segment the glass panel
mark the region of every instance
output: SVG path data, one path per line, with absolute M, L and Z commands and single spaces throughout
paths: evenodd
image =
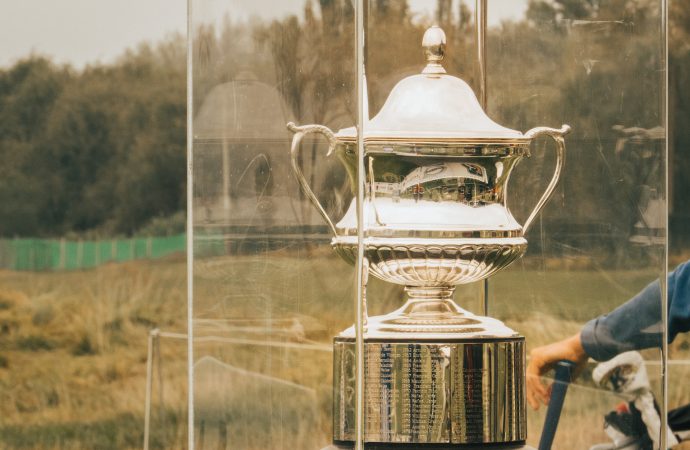
M 3 3 L 0 28 L 0 448 L 132 450 L 146 448 L 182 448 L 186 434 L 186 352 L 183 345 L 163 346 L 163 355 L 156 351 L 155 380 L 147 376 L 147 335 L 160 328 L 168 332 L 186 333 L 185 200 L 185 52 L 186 2 L 182 0 L 136 2 L 28 1 Z M 155 383 L 150 422 L 146 422 L 145 403 L 147 383 Z
M 690 24 L 687 20 L 690 4 L 674 1 L 669 3 L 669 93 L 668 97 L 669 107 L 669 152 L 668 156 L 669 212 L 669 270 L 690 259 L 690 229 L 688 225 L 690 217 L 690 197 L 685 193 L 690 192 L 690 178 L 684 175 L 687 171 L 690 160 L 690 134 L 683 124 L 687 121 L 690 105 L 682 101 L 688 85 L 688 73 L 687 68 L 690 61 L 690 50 L 686 45 Z M 669 348 L 668 383 L 668 406 L 670 410 L 684 407 L 690 403 L 690 391 L 685 387 L 690 376 L 690 336 L 685 333 L 676 336 Z M 670 427 L 688 428 L 690 424 L 680 425 L 678 420 L 669 420 Z
M 530 349 L 572 336 L 582 330 L 582 342 L 589 355 L 604 360 L 624 351 L 643 346 L 641 370 L 646 369 L 652 393 L 661 402 L 661 364 L 660 287 L 651 287 L 642 301 L 583 328 L 584 323 L 615 309 L 655 280 L 665 275 L 666 197 L 664 106 L 666 91 L 663 52 L 662 1 L 640 3 L 559 1 L 551 2 L 523 2 L 522 13 L 488 29 L 488 86 L 490 115 L 508 127 L 525 130 L 538 125 L 558 126 L 567 122 L 574 131 L 566 137 L 567 159 L 560 185 L 528 234 L 529 252 L 518 264 L 492 278 L 494 313 L 525 335 Z M 597 368 L 593 360 L 568 392 L 554 448 L 583 448 L 613 440 L 603 428 L 604 417 L 623 400 L 597 381 L 605 366 Z M 554 154 L 551 144 L 540 139 L 532 145 L 532 157 L 517 168 L 511 182 L 511 209 L 517 217 L 526 217 L 554 169 Z M 530 443 L 536 443 L 544 418 L 543 410 L 529 415 Z M 500 12 L 517 2 L 490 2 L 489 17 Z M 624 392 L 630 385 L 618 387 Z
M 490 315 L 525 337 L 527 351 L 576 335 L 587 322 L 615 309 L 666 273 L 666 149 L 664 114 L 666 91 L 662 25 L 662 2 L 524 1 L 493 0 L 489 3 L 487 39 L 488 81 L 488 115 L 500 125 L 525 133 L 534 127 L 571 125 L 573 131 L 565 137 L 567 159 L 557 189 L 525 234 L 528 251 L 513 264 L 490 277 Z M 403 150 L 399 140 L 367 148 L 368 197 L 372 202 L 367 233 L 372 236 L 378 228 L 413 229 L 428 219 L 437 206 L 451 198 L 478 211 L 501 195 L 518 223 L 524 225 L 552 178 L 557 164 L 557 147 L 550 138 L 534 137 L 529 144 L 530 157 L 524 157 L 502 185 L 491 171 L 498 167 L 485 156 L 457 160 L 478 166 L 475 177 L 450 171 L 453 161 L 444 159 L 445 146 L 419 143 Z M 369 1 L 367 20 L 367 77 L 371 118 L 382 112 L 385 101 L 400 93 L 400 79 L 420 73 L 426 64 L 420 45 L 424 31 L 434 23 L 444 28 L 448 47 L 442 64 L 450 75 L 459 76 L 478 92 L 474 22 L 475 2 L 418 0 L 406 2 Z M 626 367 L 646 371 L 649 391 L 661 402 L 661 289 L 657 283 L 647 290 L 642 303 L 598 321 L 585 327 L 582 340 L 590 356 L 607 359 L 623 351 L 644 346 L 639 366 L 632 355 Z M 631 388 L 596 382 L 606 368 L 591 360 L 568 393 L 553 448 L 576 449 L 613 441 L 604 430 L 604 416 L 620 404 L 620 391 Z M 409 250 L 373 255 L 389 264 L 369 281 L 368 309 L 371 316 L 389 313 L 403 303 L 402 285 L 411 280 L 390 282 L 394 270 L 429 281 L 444 271 L 426 271 L 434 258 L 444 259 L 452 251 L 425 248 L 415 254 Z M 480 286 L 472 283 L 458 286 L 453 299 L 471 313 L 481 313 Z M 543 407 L 537 412 L 527 410 L 527 443 L 536 447 L 543 431 L 545 412 Z M 502 427 L 495 415 L 481 416 L 485 428 L 475 427 L 484 439 Z M 425 390 L 415 408 L 421 417 L 432 409 L 432 392 Z M 501 383 L 488 387 L 483 378 L 474 392 L 466 378 L 463 392 L 484 396 Z M 452 431 L 447 440 L 467 438 L 474 432 L 470 421 Z M 620 342 L 603 345 L 601 332 L 606 325 Z M 402 115 L 425 103 L 419 98 L 395 111 Z M 446 215 L 438 215 L 445 225 L 457 208 L 450 205 Z M 418 360 L 433 367 L 432 349 Z M 407 223 L 396 228 L 394 212 L 406 217 Z M 615 380 L 625 381 L 625 371 L 611 369 Z M 441 165 L 446 172 L 443 179 L 429 174 Z M 639 333 L 617 333 L 622 325 Z M 378 426 L 369 414 L 368 426 Z M 410 331 L 408 341 L 420 336 Z M 466 369 L 453 375 L 469 376 Z M 470 121 L 457 121 L 459 129 Z M 368 397 L 367 406 L 378 400 Z M 431 117 L 439 110 L 427 109 Z M 408 369 L 412 380 L 416 369 Z M 430 438 L 422 433 L 416 439 Z
M 367 332 L 402 333 L 386 342 L 381 336 L 367 352 L 366 426 L 370 441 L 477 443 L 523 441 L 536 446 L 544 424 L 544 411 L 525 411 L 523 352 L 575 335 L 587 321 L 614 309 L 656 278 L 665 277 L 666 197 L 664 110 L 665 90 L 660 3 L 492 1 L 488 13 L 488 115 L 501 125 L 524 132 L 535 126 L 572 126 L 573 132 L 565 138 L 568 158 L 558 188 L 525 235 L 529 247 L 523 258 L 522 228 L 554 173 L 557 144 L 528 133 L 529 141 L 463 151 L 457 161 L 444 158 L 448 142 L 404 145 L 401 140 L 366 146 L 366 215 L 367 259 L 373 265 L 367 288 L 369 316 L 391 313 L 409 296 L 408 307 L 392 320 L 370 319 Z M 335 439 L 352 441 L 354 413 L 351 332 L 338 337 L 333 350 L 331 339 L 352 323 L 353 271 L 329 249 L 330 219 L 338 229 L 337 252 L 350 261 L 356 260 L 356 217 L 353 200 L 357 162 L 352 130 L 339 131 L 335 148 L 328 149 L 329 131 L 321 127 L 293 128 L 296 174 L 291 168 L 288 123 L 325 125 L 334 131 L 356 124 L 354 17 L 351 2 L 286 2 L 193 0 L 194 98 L 194 257 L 195 443 L 197 448 L 321 448 Z M 424 32 L 433 22 L 445 29 L 448 50 L 443 66 L 478 91 L 473 1 L 398 1 L 374 1 L 366 3 L 366 65 L 369 111 L 376 116 L 396 83 L 426 67 L 420 44 Z M 612 370 L 609 384 L 597 382 L 602 371 L 589 364 L 569 391 L 554 449 L 584 448 L 613 439 L 603 431 L 604 416 L 616 407 L 630 371 Z M 612 321 L 645 329 L 642 337 L 624 334 L 614 352 L 639 346 L 659 347 L 660 289 L 652 285 L 652 302 L 642 314 L 633 309 L 609 316 Z M 648 372 L 649 392 L 661 399 L 661 357 L 653 347 L 625 367 Z M 436 235 L 436 216 L 443 226 L 459 211 L 486 211 L 492 208 L 502 214 L 463 224 L 468 235 Z M 507 326 L 472 314 L 481 312 L 481 280 L 514 258 L 518 261 L 491 277 L 490 311 Z M 590 325 L 581 341 L 591 356 L 614 356 L 597 347 Z M 384 239 L 402 235 L 413 240 L 429 235 L 440 240 L 431 245 Z M 466 283 L 452 293 L 455 282 L 437 280 L 456 271 Z M 434 344 L 418 343 L 419 332 L 439 333 Z M 456 247 L 458 240 L 469 236 L 474 257 Z M 315 195 L 299 190 L 300 171 Z M 397 112 L 412 112 L 424 102 L 419 99 Z M 452 299 L 468 311 L 456 312 Z M 468 335 L 448 337 L 460 328 Z M 436 213 L 453 201 L 446 214 Z M 448 400 L 450 409 L 437 407 Z M 337 158 L 324 157 L 332 149 Z
M 285 125 L 292 121 L 298 125 L 321 124 L 334 130 L 354 124 L 356 103 L 353 64 L 354 40 L 354 13 L 349 1 L 321 2 L 236 0 L 232 1 L 192 0 L 194 118 L 193 126 L 194 302 L 194 403 L 196 448 L 271 449 L 319 449 L 331 443 L 332 367 L 332 337 L 352 322 L 353 269 L 335 255 L 329 245 L 332 232 L 302 189 L 290 162 L 292 134 Z M 304 139 L 295 147 L 295 163 L 330 218 L 338 220 L 353 199 L 353 188 L 339 161 L 328 154 L 328 140 L 316 133 L 296 133 Z

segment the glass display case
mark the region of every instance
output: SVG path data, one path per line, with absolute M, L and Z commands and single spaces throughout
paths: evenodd
M 666 280 L 666 119 L 665 2 L 381 0 L 190 0 L 191 222 L 192 247 L 190 449 L 420 448 L 536 448 L 541 438 L 555 431 L 545 409 L 528 408 L 529 373 L 530 351 L 576 334 L 587 322 L 618 307 L 655 279 Z M 626 389 L 634 384 L 641 405 L 653 395 L 663 412 L 666 404 L 664 338 L 665 282 L 650 287 L 657 301 L 643 313 L 624 309 L 625 323 L 647 326 L 643 350 L 602 366 L 591 360 L 568 388 L 552 448 L 579 449 L 622 439 L 604 431 L 604 417 L 624 399 L 636 404 Z M 657 446 L 665 437 L 662 418 L 648 432 Z M 630 336 L 618 349 L 631 351 L 638 341 Z

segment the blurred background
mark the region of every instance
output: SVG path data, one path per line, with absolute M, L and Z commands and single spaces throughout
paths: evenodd
M 152 402 L 150 448 L 186 448 L 186 345 L 179 337 L 186 332 L 185 200 L 186 196 L 186 2 L 179 0 L 45 2 L 33 0 L 4 4 L 0 24 L 0 448 L 12 449 L 140 449 L 144 440 L 147 362 L 152 360 Z M 658 77 L 659 39 L 653 1 L 542 0 L 489 2 L 489 112 L 498 122 L 522 130 L 538 125 L 556 126 L 572 115 L 579 117 L 576 152 L 571 152 L 559 202 L 546 214 L 521 270 L 542 275 L 548 292 L 572 292 L 563 302 L 575 302 L 582 293 L 593 303 L 577 310 L 532 299 L 532 308 L 563 319 L 545 327 L 544 316 L 523 314 L 522 305 L 497 304 L 496 314 L 512 318 L 511 326 L 537 330 L 527 340 L 534 346 L 574 331 L 585 320 L 609 307 L 596 301 L 602 290 L 621 300 L 649 281 L 665 231 L 657 213 L 664 198 L 663 150 Z M 318 235 L 320 223 L 307 203 L 283 214 L 279 194 L 295 187 L 270 184 L 263 175 L 272 162 L 256 163 L 247 192 L 230 193 L 218 170 L 223 140 L 258 141 L 250 119 L 326 123 L 335 129 L 354 124 L 352 14 L 347 0 L 309 0 L 293 2 L 195 2 L 199 27 L 193 28 L 195 72 L 195 216 L 198 235 L 232 232 L 223 213 L 234 198 L 249 198 L 258 187 L 273 189 L 275 217 L 260 216 L 261 226 L 285 222 L 288 212 Z M 214 297 L 254 275 L 259 282 L 274 263 L 299 273 L 299 312 L 322 319 L 311 328 L 308 318 L 285 325 L 326 344 L 350 319 L 317 299 L 322 294 L 348 298 L 338 271 L 325 273 L 323 262 L 341 267 L 326 245 L 300 247 L 302 265 L 295 265 L 283 247 L 248 245 L 246 237 L 237 244 L 224 242 L 220 254 L 265 256 L 219 261 L 204 239 L 194 243 L 205 258 L 198 269 L 199 333 L 209 326 L 203 319 L 245 314 L 244 310 L 221 310 Z M 369 43 L 370 111 L 376 112 L 397 80 L 420 69 L 419 41 L 426 26 L 438 22 L 450 36 L 449 71 L 477 85 L 472 55 L 473 0 L 371 0 L 368 21 L 376 30 Z M 690 258 L 690 107 L 690 3 L 670 1 L 669 70 L 669 266 Z M 277 87 L 273 94 L 256 87 L 268 107 L 243 122 L 253 135 L 217 135 L 212 125 L 218 107 L 205 101 L 258 81 Z M 332 192 L 341 191 L 345 179 L 328 165 L 323 171 L 310 172 L 334 213 L 347 204 Z M 496 295 L 515 294 L 519 270 L 496 281 Z M 267 315 L 275 309 L 286 282 L 265 291 Z M 530 87 L 547 81 L 558 88 L 532 104 Z M 389 311 L 396 295 L 380 284 L 372 291 L 388 301 L 373 307 Z M 322 381 L 322 370 L 281 373 L 286 379 L 304 377 Z M 681 337 L 671 350 L 681 360 L 690 352 L 690 340 Z M 673 392 L 672 405 L 690 401 L 690 393 L 680 388 Z M 329 423 L 317 414 L 313 420 L 320 436 L 328 435 Z M 149 340 L 150 331 L 158 328 L 179 335 Z M 212 387 L 217 366 L 200 369 Z M 523 77 L 506 76 L 515 65 L 524 65 Z M 317 410 L 327 411 L 331 403 L 320 394 Z M 252 162 L 253 148 L 245 145 L 240 157 Z M 281 127 L 271 145 L 288 138 Z M 680 381 L 687 375 L 680 369 L 670 374 Z M 279 362 L 280 355 L 267 354 L 266 361 Z M 239 211 L 234 226 L 246 226 Z M 242 165 L 230 180 L 243 178 Z M 598 176 L 615 182 L 598 183 Z

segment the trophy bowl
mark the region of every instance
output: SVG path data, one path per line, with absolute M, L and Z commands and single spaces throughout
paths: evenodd
M 407 242 L 379 239 L 366 241 L 365 256 L 368 260 L 370 273 L 380 279 L 392 283 L 413 287 L 449 287 L 481 280 L 504 268 L 523 255 L 526 250 L 526 241 L 517 239 L 509 243 L 489 243 L 483 242 L 459 244 L 452 240 L 431 242 L 425 242 L 420 240 Z M 345 260 L 353 264 L 357 256 L 357 245 L 335 240 L 333 244 L 336 251 Z
M 498 126 L 483 113 L 469 87 L 460 79 L 453 77 L 439 78 L 423 74 L 401 81 L 393 91 L 379 114 L 365 125 L 365 163 L 367 171 L 363 211 L 365 257 L 372 275 L 385 281 L 412 287 L 452 287 L 481 280 L 508 266 L 526 252 L 527 244 L 524 234 L 550 197 L 558 182 L 565 155 L 564 136 L 570 129 L 566 124 L 560 129 L 539 127 L 524 134 Z M 295 133 L 292 146 L 292 166 L 303 190 L 329 226 L 333 234 L 332 247 L 345 260 L 354 264 L 357 253 L 357 219 L 354 199 L 340 221 L 334 223 L 319 202 L 297 164 L 301 138 L 308 133 L 320 133 L 330 141 L 329 154 L 335 154 L 344 165 L 349 176 L 352 189 L 356 190 L 356 134 L 353 128 L 341 130 L 336 134 L 321 125 L 296 126 L 291 123 L 287 126 Z M 421 90 L 431 91 L 415 101 L 423 111 L 425 102 L 435 102 L 450 109 L 458 105 L 448 104 L 453 96 L 443 94 L 449 90 L 469 91 L 477 114 L 483 117 L 485 123 L 473 126 L 481 131 L 464 132 L 440 131 L 445 137 L 429 138 L 429 132 L 416 136 L 396 130 L 390 131 L 383 119 L 395 109 L 391 104 L 413 102 L 405 97 Z M 556 142 L 557 161 L 553 177 L 523 226 L 518 223 L 507 208 L 506 194 L 512 169 L 529 153 L 531 141 L 541 135 L 551 136 Z M 431 85 L 405 89 L 407 84 Z M 453 82 L 435 86 L 447 78 Z M 457 128 L 467 124 L 458 119 Z

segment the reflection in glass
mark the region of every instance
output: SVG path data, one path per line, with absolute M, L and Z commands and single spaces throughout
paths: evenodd
M 335 127 L 352 120 L 353 71 L 351 55 L 354 18 L 349 1 L 322 3 L 295 1 L 235 0 L 227 2 L 192 0 L 192 28 L 194 109 L 193 120 L 194 308 L 195 445 L 196 449 L 319 449 L 330 443 L 332 349 L 329 342 L 335 331 L 349 322 L 351 274 L 346 267 L 337 267 L 328 247 L 328 229 L 302 193 L 290 167 L 290 135 L 285 125 L 290 121 L 317 120 Z M 330 214 L 338 215 L 353 196 L 342 172 L 335 170 L 335 162 L 325 158 L 326 142 L 311 138 L 304 141 L 302 155 L 297 163 Z

